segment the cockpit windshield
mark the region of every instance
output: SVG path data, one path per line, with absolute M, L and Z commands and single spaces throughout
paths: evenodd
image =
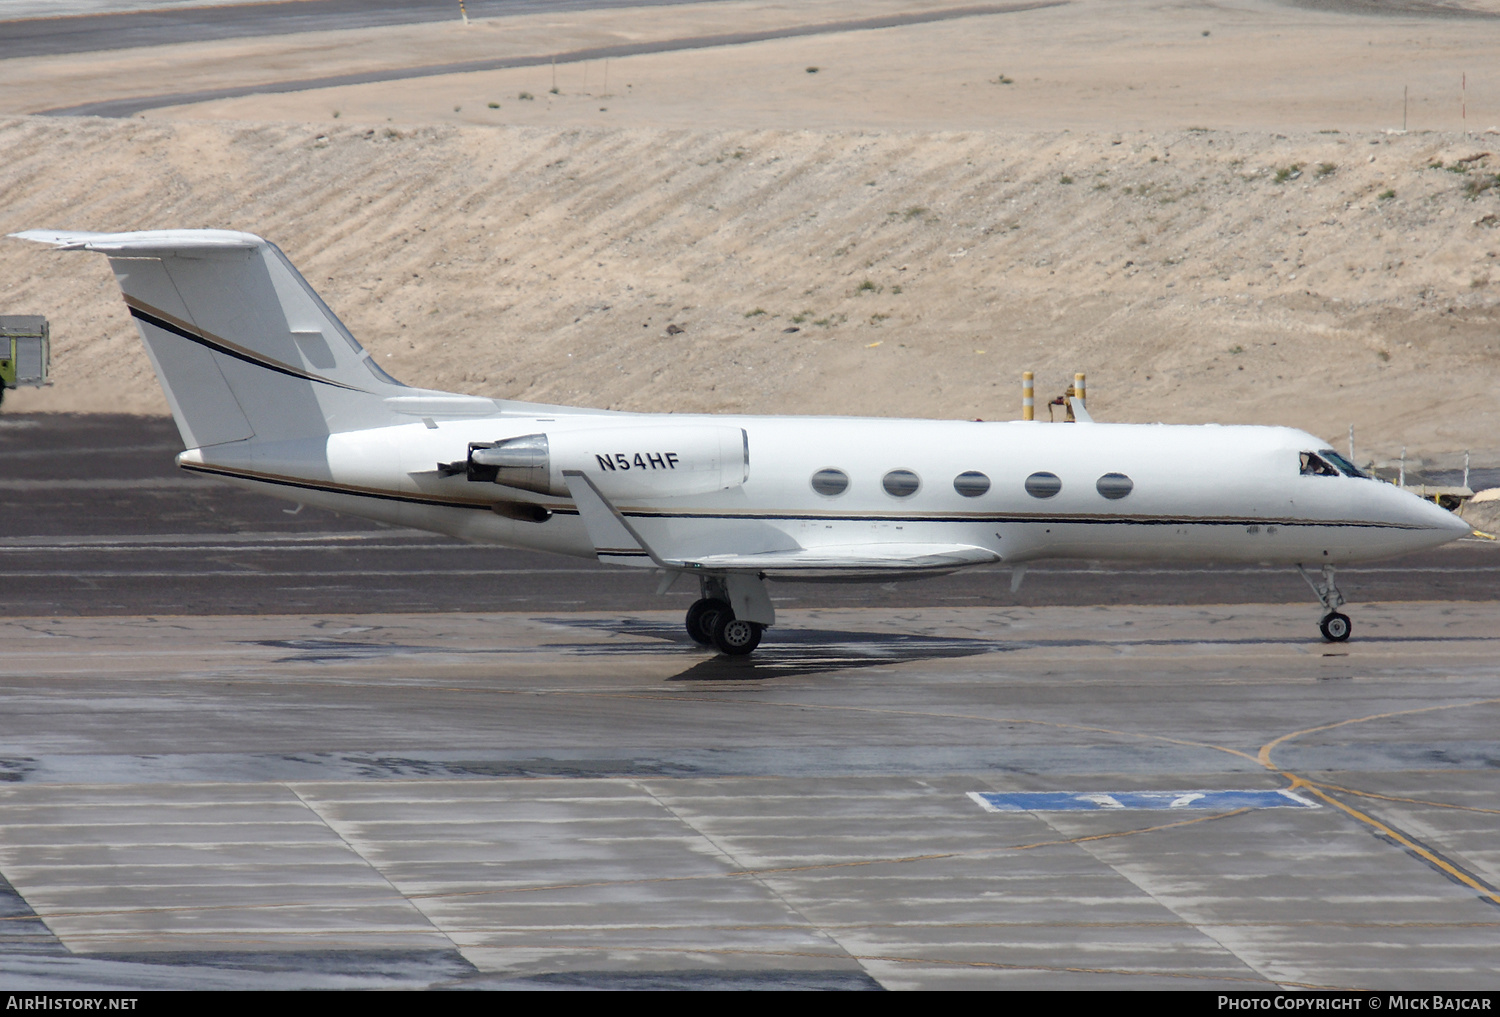
M 1346 459 L 1331 449 L 1323 449 L 1316 452 L 1301 452 L 1300 457 L 1300 473 L 1305 476 L 1327 476 L 1336 477 L 1340 475 L 1357 478 L 1365 478 L 1365 475 Z
M 1360 478 L 1367 478 L 1364 474 L 1347 459 L 1331 449 L 1324 449 L 1317 452 L 1321 457 L 1336 466 L 1340 472 L 1349 477 Z

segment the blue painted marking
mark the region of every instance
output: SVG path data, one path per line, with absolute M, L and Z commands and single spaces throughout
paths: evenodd
M 1191 790 L 1185 791 L 1055 792 L 1022 792 L 1016 793 L 970 792 L 969 796 L 989 812 L 1164 810 L 1226 811 L 1245 808 L 1320 808 L 1319 804 L 1288 790 Z

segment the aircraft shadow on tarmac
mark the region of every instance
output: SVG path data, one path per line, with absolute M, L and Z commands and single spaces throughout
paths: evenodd
M 729 657 L 692 642 L 680 624 L 629 617 L 608 619 L 555 616 L 537 620 L 564 627 L 584 629 L 625 638 L 602 642 L 544 644 L 540 647 L 456 647 L 325 638 L 254 640 L 254 644 L 295 651 L 282 662 L 337 663 L 405 655 L 486 655 L 531 653 L 540 650 L 582 657 L 635 657 L 646 654 L 679 653 L 696 661 L 667 681 L 753 681 L 942 659 L 955 659 L 1035 648 L 1064 648 L 1126 643 L 1139 647 L 1205 645 L 1229 646 L 1306 645 L 1315 641 L 1302 635 L 1141 638 L 1119 631 L 1100 638 L 1000 639 L 818 629 L 781 628 L 750 657 Z M 1359 642 L 1410 643 L 1434 641 L 1432 636 L 1363 636 Z M 1436 637 L 1443 642 L 1500 641 L 1500 636 L 1446 636 Z M 1346 655 L 1341 644 L 1334 655 Z
M 253 644 L 292 651 L 278 662 L 335 664 L 405 655 L 485 655 L 527 653 L 540 650 L 579 657 L 634 657 L 671 651 L 699 659 L 691 667 L 667 680 L 676 681 L 728 680 L 747 681 L 936 659 L 968 657 L 1018 648 L 1028 644 L 996 642 L 992 640 L 844 631 L 777 629 L 777 642 L 764 644 L 754 657 L 728 657 L 693 643 L 679 626 L 631 618 L 617 620 L 546 618 L 549 623 L 593 630 L 626 637 L 606 643 L 552 643 L 537 647 L 455 647 L 325 638 L 254 640 Z
M 661 641 L 677 644 L 692 655 L 713 654 L 666 680 L 673 681 L 750 681 L 938 659 L 962 658 L 1012 650 L 1024 645 L 987 639 L 829 630 L 776 629 L 776 640 L 766 642 L 750 657 L 729 657 L 693 643 L 680 625 L 634 618 L 612 619 L 550 618 L 549 622 L 636 638 L 603 644 L 575 644 L 567 648 L 586 656 L 631 655 L 660 648 Z

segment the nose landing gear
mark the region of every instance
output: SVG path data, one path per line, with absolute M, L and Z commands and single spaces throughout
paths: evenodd
M 1319 624 L 1320 630 L 1325 640 L 1332 642 L 1348 641 L 1352 626 L 1349 617 L 1337 610 L 1347 602 L 1334 581 L 1334 568 L 1330 565 L 1324 565 L 1321 570 L 1322 582 L 1315 581 L 1299 563 L 1297 570 L 1316 595 L 1325 613 Z

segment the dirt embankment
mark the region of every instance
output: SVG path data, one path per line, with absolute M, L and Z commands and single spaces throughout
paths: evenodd
M 1074 370 L 1089 371 L 1092 407 L 1101 419 L 1287 423 L 1339 438 L 1355 423 L 1363 457 L 1475 449 L 1476 461 L 1500 460 L 1500 310 L 1500 228 L 1500 138 L 1447 135 L 1057 132 L 1046 134 L 495 128 L 17 119 L 0 120 L 0 229 L 222 227 L 255 231 L 279 243 L 385 367 L 408 383 L 489 395 L 645 410 L 716 410 L 1003 418 L 1017 415 L 1019 371 L 1037 370 L 1039 397 L 1059 393 Z M 166 410 L 103 259 L 0 243 L 0 302 L 8 312 L 46 314 L 54 324 L 54 388 L 10 393 L 7 408 L 158 412 Z

